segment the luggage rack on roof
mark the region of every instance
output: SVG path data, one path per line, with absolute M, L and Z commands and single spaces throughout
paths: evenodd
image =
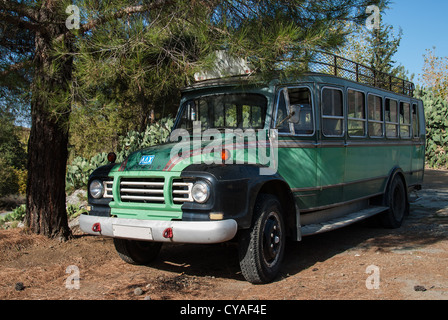
M 349 80 L 387 90 L 412 97 L 414 93 L 415 87 L 413 83 L 386 73 L 375 70 L 375 69 L 328 52 L 318 51 L 306 52 L 304 57 L 298 61 L 289 60 L 282 63 L 295 63 L 304 64 L 307 71 L 314 73 L 328 74 Z M 198 84 L 207 80 L 212 80 L 218 83 L 222 83 L 225 79 L 229 80 L 245 78 L 249 78 L 252 75 L 256 75 L 256 70 L 251 68 L 249 63 L 244 59 L 236 59 L 229 56 L 221 50 L 214 70 L 204 71 L 195 74 L 195 79 Z
M 329 74 L 364 84 L 368 85 L 413 97 L 415 87 L 413 83 L 411 82 L 374 69 L 331 53 L 317 51 L 312 54 L 311 60 L 308 61 L 308 68 L 310 72 Z

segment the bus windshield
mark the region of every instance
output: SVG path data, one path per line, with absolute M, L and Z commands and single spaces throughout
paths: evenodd
M 240 93 L 236 94 L 219 94 L 204 96 L 186 101 L 182 106 L 179 121 L 174 129 L 180 129 L 193 130 L 193 122 L 200 121 L 202 131 L 212 128 L 223 129 L 234 129 L 238 128 L 245 129 L 263 129 L 265 124 L 267 104 L 267 100 L 265 96 L 259 94 L 247 93 Z

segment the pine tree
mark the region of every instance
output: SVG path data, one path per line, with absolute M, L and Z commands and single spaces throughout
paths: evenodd
M 346 39 L 346 43 L 340 48 L 336 52 L 346 58 L 364 65 L 376 70 L 378 74 L 383 73 L 390 74 L 396 77 L 408 79 L 408 77 L 404 68 L 401 64 L 397 65 L 397 61 L 394 60 L 394 56 L 398 51 L 403 33 L 401 29 L 395 35 L 394 27 L 384 23 L 382 21 L 377 29 L 368 30 L 365 25 L 359 25 L 351 24 L 346 27 L 349 33 Z M 386 78 L 381 80 L 387 81 Z
M 370 65 L 371 67 L 380 72 L 387 73 L 394 73 L 394 64 L 397 62 L 392 59 L 398 50 L 401 41 L 402 35 L 402 30 L 400 30 L 397 36 L 394 36 L 394 30 L 392 26 L 381 23 L 380 28 L 372 30 L 369 36 L 369 41 L 371 45 L 370 52 L 371 50 Z

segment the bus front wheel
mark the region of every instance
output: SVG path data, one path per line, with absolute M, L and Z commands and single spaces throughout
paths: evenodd
M 281 206 L 279 200 L 275 196 L 267 194 L 262 194 L 258 196 L 254 211 L 254 220 L 250 229 L 240 231 L 239 238 L 239 256 L 241 271 L 246 280 L 254 284 L 266 283 L 272 281 L 277 275 L 279 271 L 284 253 L 285 247 L 285 230 Z

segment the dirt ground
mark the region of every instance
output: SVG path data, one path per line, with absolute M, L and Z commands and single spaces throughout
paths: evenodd
M 17 229 L 0 231 L 0 300 L 32 299 L 37 300 L 102 300 L 106 299 L 139 300 L 334 300 L 448 300 L 448 171 L 427 170 L 423 190 L 412 196 L 411 213 L 401 229 L 393 230 L 384 230 L 365 221 L 330 233 L 309 237 L 298 243 L 288 243 L 284 264 L 279 277 L 272 284 L 254 285 L 244 281 L 239 269 L 236 244 L 208 245 L 165 245 L 156 262 L 150 266 L 135 266 L 127 264 L 118 257 L 111 239 L 78 234 L 74 239 L 63 243 Z

